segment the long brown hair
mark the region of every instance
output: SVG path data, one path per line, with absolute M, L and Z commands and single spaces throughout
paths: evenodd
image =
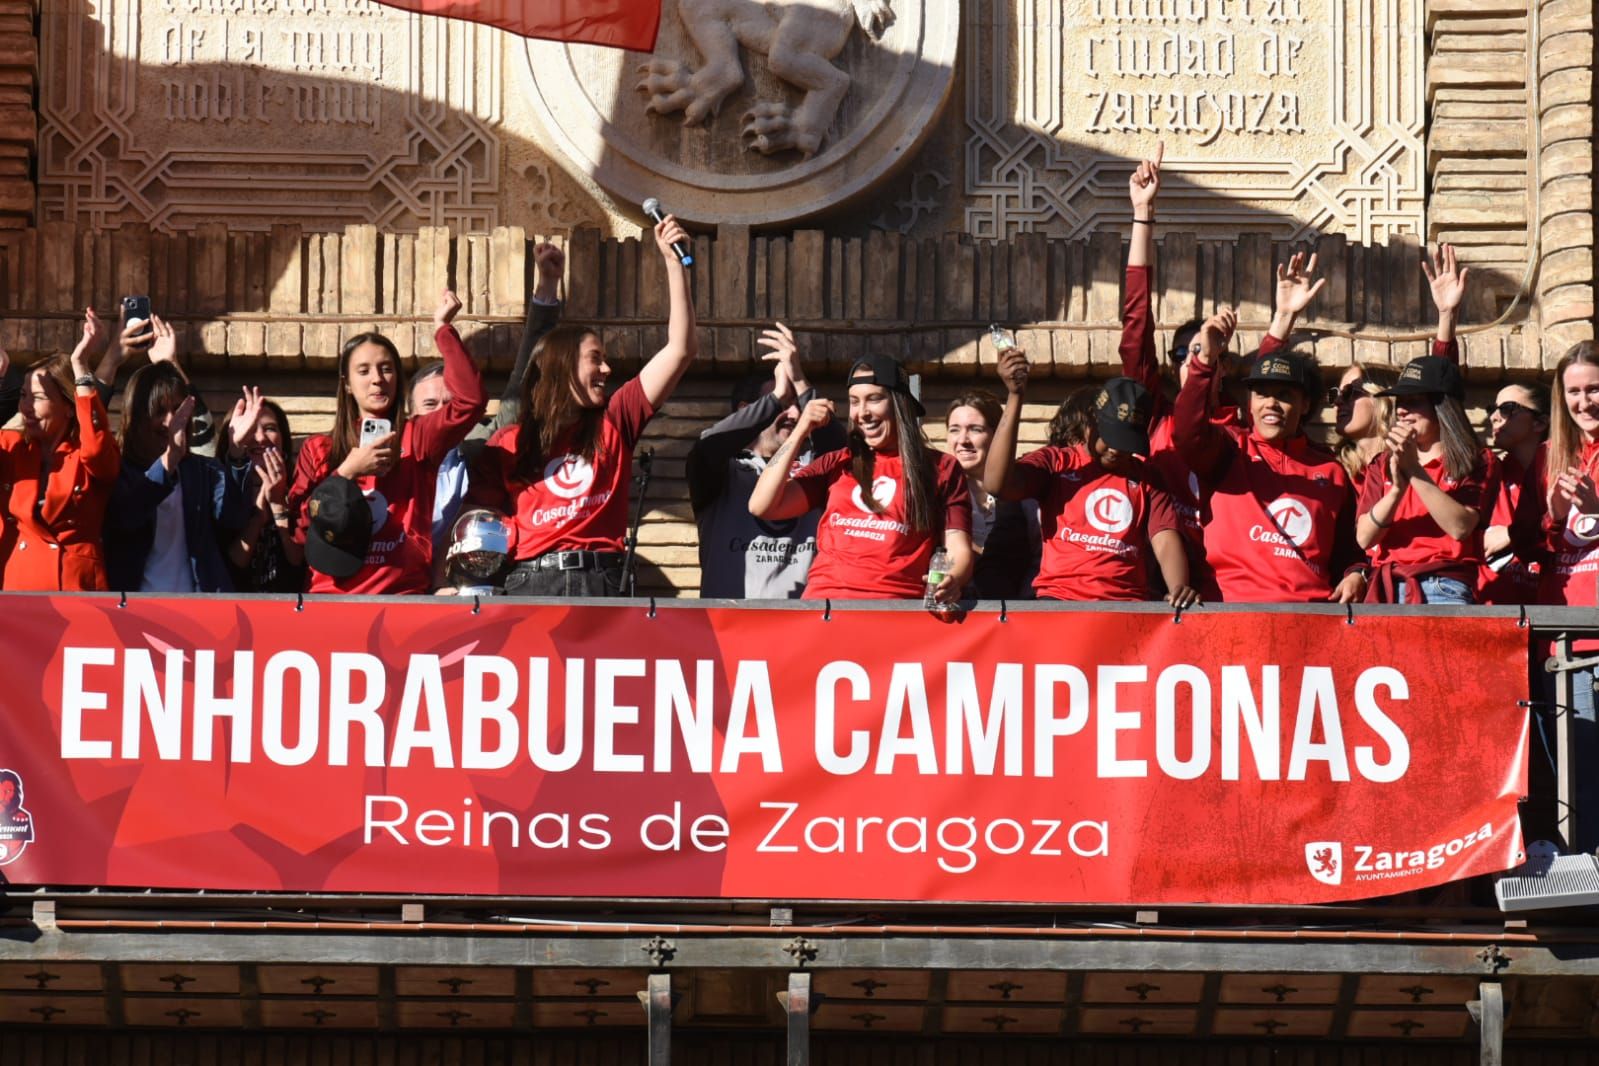
M 938 454 L 932 450 L 908 395 L 897 391 L 888 391 L 897 445 L 904 474 L 904 513 L 907 527 L 918 532 L 931 530 L 934 525 L 933 502 L 935 483 L 934 465 Z M 851 455 L 850 470 L 861 490 L 861 501 L 875 514 L 884 514 L 884 507 L 872 494 L 875 466 L 875 453 L 858 428 L 852 426 L 848 438 L 848 447 Z
M 67 408 L 71 424 L 68 430 L 69 435 L 76 427 L 75 375 L 72 369 L 70 357 L 62 352 L 52 355 L 43 357 L 30 364 L 24 373 L 24 381 L 36 371 L 42 372 L 47 380 L 57 389 L 63 402 Z
M 1461 401 L 1453 396 L 1445 395 L 1434 398 L 1434 412 L 1440 428 L 1440 436 L 1443 447 L 1444 466 L 1450 477 L 1460 481 L 1481 468 L 1484 462 L 1484 446 L 1471 426 Z
M 176 409 L 189 394 L 188 384 L 176 367 L 169 363 L 151 363 L 141 368 L 130 377 L 124 390 L 118 442 L 124 459 L 136 469 L 143 470 L 156 460 L 165 446 L 152 444 L 150 429 L 159 414 Z
M 396 391 L 390 410 L 392 431 L 402 435 L 408 391 L 404 368 L 394 342 L 380 333 L 368 331 L 351 337 L 342 345 L 339 356 L 335 419 L 330 436 L 331 445 L 327 461 L 328 469 L 336 469 L 359 443 L 361 414 L 359 405 L 348 388 L 348 371 L 353 352 L 364 344 L 371 343 L 383 349 L 393 361 L 395 367 Z
M 523 383 L 518 428 L 515 476 L 528 485 L 542 480 L 544 463 L 564 433 L 576 427 L 571 449 L 595 467 L 604 407 L 584 407 L 577 402 L 573 394 L 583 342 L 589 337 L 598 337 L 597 331 L 588 327 L 567 324 L 559 326 L 547 333 L 533 353 L 534 366 L 530 368 Z
M 1576 465 L 1583 446 L 1583 436 L 1564 400 L 1564 375 L 1571 366 L 1582 365 L 1599 367 L 1599 357 L 1591 341 L 1581 341 L 1569 348 L 1556 366 L 1550 394 L 1550 430 L 1546 472 L 1547 485 L 1552 488 L 1558 478 L 1570 467 Z

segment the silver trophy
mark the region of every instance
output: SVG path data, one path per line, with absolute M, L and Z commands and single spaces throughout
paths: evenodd
M 447 550 L 445 573 L 446 580 L 456 588 L 459 595 L 491 596 L 503 593 L 500 583 L 510 563 L 512 536 L 512 528 L 508 519 L 497 511 L 485 508 L 475 508 L 462 513 L 453 524 L 450 545 Z

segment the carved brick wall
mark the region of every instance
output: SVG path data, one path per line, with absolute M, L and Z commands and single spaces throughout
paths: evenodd
M 35 197 L 33 170 L 36 147 L 36 128 L 35 93 L 38 65 L 38 52 L 35 20 L 37 0 L 0 0 L 0 229 L 16 229 L 26 226 L 34 219 Z
M 1591 0 L 1540 0 L 1538 126 L 1542 139 L 1539 159 L 1541 244 L 1542 260 L 1537 288 L 1539 316 L 1545 365 L 1552 365 L 1570 343 L 1594 338 L 1594 267 L 1593 112 L 1594 6 Z

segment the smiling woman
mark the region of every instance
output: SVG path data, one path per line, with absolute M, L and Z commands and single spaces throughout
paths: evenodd
M 61 353 L 33 364 L 24 377 L 20 408 L 23 430 L 0 430 L 0 554 L 3 564 L 3 587 L 8 590 L 87 591 L 107 588 L 100 529 L 119 464 L 118 447 L 110 432 L 108 418 L 89 370 L 90 359 L 107 339 L 97 319 L 87 315 L 82 338 L 70 357 Z M 0 351 L 0 377 L 7 359 Z
M 694 313 L 686 269 L 672 245 L 689 239 L 674 217 L 669 216 L 655 227 L 655 240 L 667 276 L 670 308 L 666 343 L 645 365 L 637 376 L 607 397 L 611 369 L 601 337 L 593 330 L 567 324 L 552 331 L 536 350 L 537 371 L 529 374 L 523 386 L 518 423 L 493 434 L 475 462 L 468 499 L 474 505 L 492 507 L 514 516 L 514 568 L 504 581 L 507 594 L 530 596 L 600 596 L 620 594 L 633 449 L 648 422 L 668 399 L 697 354 Z
M 805 598 L 872 599 L 913 599 L 924 594 L 937 546 L 948 553 L 950 563 L 933 591 L 941 605 L 955 605 L 972 574 L 970 491 L 960 466 L 952 456 L 931 450 L 918 420 L 926 411 L 912 394 L 902 364 L 887 355 L 871 355 L 854 363 L 849 373 L 849 428 L 848 447 L 828 453 L 791 475 L 791 461 L 814 431 L 833 419 L 833 402 L 817 399 L 807 404 L 789 437 L 763 471 L 750 498 L 749 512 L 761 520 L 781 520 L 823 507 L 817 553 L 805 591 Z
M 452 291 L 444 290 L 434 314 L 435 342 L 444 360 L 444 379 L 451 398 L 445 405 L 408 420 L 404 409 L 406 392 L 398 352 L 390 340 L 379 333 L 362 333 L 347 341 L 340 352 L 335 421 L 332 433 L 309 438 L 300 450 L 289 499 L 297 544 L 303 551 L 315 520 L 320 542 L 369 546 L 356 551 L 331 551 L 321 543 L 312 546 L 311 592 L 357 594 L 426 593 L 431 583 L 431 507 L 438 468 L 445 455 L 463 440 L 487 407 L 481 374 L 451 323 L 462 304 Z M 364 528 L 368 514 L 346 507 L 328 510 L 320 486 L 338 490 L 343 482 L 345 500 L 363 497 L 370 514 L 370 529 Z

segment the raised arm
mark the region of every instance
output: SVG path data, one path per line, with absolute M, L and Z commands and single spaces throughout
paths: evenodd
M 1465 296 L 1469 269 L 1458 265 L 1455 248 L 1449 244 L 1440 244 L 1429 261 L 1424 255 L 1421 266 L 1428 280 L 1432 298 L 1438 312 L 1438 324 L 1432 354 L 1449 358 L 1459 364 L 1459 348 L 1456 336 L 1459 308 Z
M 803 487 L 791 479 L 790 474 L 794 457 L 803 452 L 805 442 L 815 428 L 831 420 L 834 415 L 834 404 L 829 400 L 815 399 L 806 405 L 789 437 L 777 451 L 762 472 L 751 494 L 748 506 L 750 513 L 757 518 L 774 521 L 799 516 L 811 509 L 812 504 Z
M 1132 222 L 1128 266 L 1149 267 L 1154 262 L 1154 235 L 1155 207 L 1160 185 L 1160 168 L 1163 160 L 1164 142 L 1159 141 L 1153 158 L 1141 162 L 1131 175 L 1129 181 L 1129 197 L 1132 209 Z
M 86 321 L 84 336 L 69 358 L 75 381 L 74 400 L 77 414 L 80 451 L 91 478 L 100 483 L 110 483 L 118 478 L 121 468 L 120 450 L 110 429 L 110 421 L 97 385 L 90 368 L 91 351 L 90 330 Z
M 1289 339 L 1298 316 L 1307 308 L 1326 283 L 1326 278 L 1316 279 L 1317 257 L 1313 252 L 1307 259 L 1304 253 L 1294 253 L 1287 264 L 1279 264 L 1277 268 L 1277 281 L 1274 314 L 1268 335 L 1281 343 Z
M 452 321 L 461 308 L 461 301 L 452 291 L 444 289 L 434 314 L 435 342 L 444 363 L 444 380 L 450 398 L 444 405 L 411 421 L 414 453 L 433 462 L 440 462 L 448 452 L 462 442 L 486 410 L 487 396 L 480 369 L 465 347 Z
M 534 348 L 560 321 L 562 306 L 558 299 L 559 285 L 564 272 L 565 256 L 563 250 L 545 241 L 534 249 L 537 280 L 535 288 L 528 301 L 526 322 L 515 361 L 494 418 L 474 428 L 469 438 L 485 440 L 499 429 L 517 422 L 520 411 L 520 399 Z
M 1129 179 L 1129 198 L 1132 208 L 1132 226 L 1126 275 L 1120 351 L 1123 374 L 1145 385 L 1156 398 L 1157 408 L 1164 406 L 1154 340 L 1154 327 L 1150 295 L 1155 248 L 1155 208 L 1160 185 L 1160 167 L 1165 144 L 1159 141 L 1154 159 L 1141 162 Z
M 688 242 L 689 237 L 674 217 L 669 215 L 655 226 L 655 241 L 664 261 L 668 281 L 670 310 L 666 345 L 647 362 L 638 376 L 650 409 L 657 410 L 665 403 L 697 354 L 696 322 L 687 271 L 670 247 L 676 241 Z
M 998 371 L 1007 393 L 1004 411 L 991 441 L 983 473 L 983 483 L 986 489 L 1000 499 L 1015 500 L 1028 496 L 1026 483 L 1016 469 L 1015 454 L 1018 442 L 1023 402 L 1030 366 L 1025 354 L 1019 346 L 1000 353 Z
M 1183 455 L 1190 469 L 1203 479 L 1213 482 L 1228 454 L 1231 444 L 1226 432 L 1211 420 L 1221 362 L 1236 326 L 1237 318 L 1233 310 L 1224 308 L 1205 322 L 1195 337 L 1202 350 L 1190 357 L 1187 377 L 1178 395 L 1173 414 L 1173 439 L 1175 448 Z
M 773 363 L 774 389 L 734 411 L 701 433 L 689 452 L 685 471 L 690 491 L 691 506 L 697 513 L 720 495 L 726 480 L 728 461 L 748 446 L 777 418 L 784 408 L 797 402 L 803 405 L 813 398 L 813 392 L 804 377 L 792 331 L 780 322 L 763 332 L 757 343 L 769 350 L 761 359 Z

